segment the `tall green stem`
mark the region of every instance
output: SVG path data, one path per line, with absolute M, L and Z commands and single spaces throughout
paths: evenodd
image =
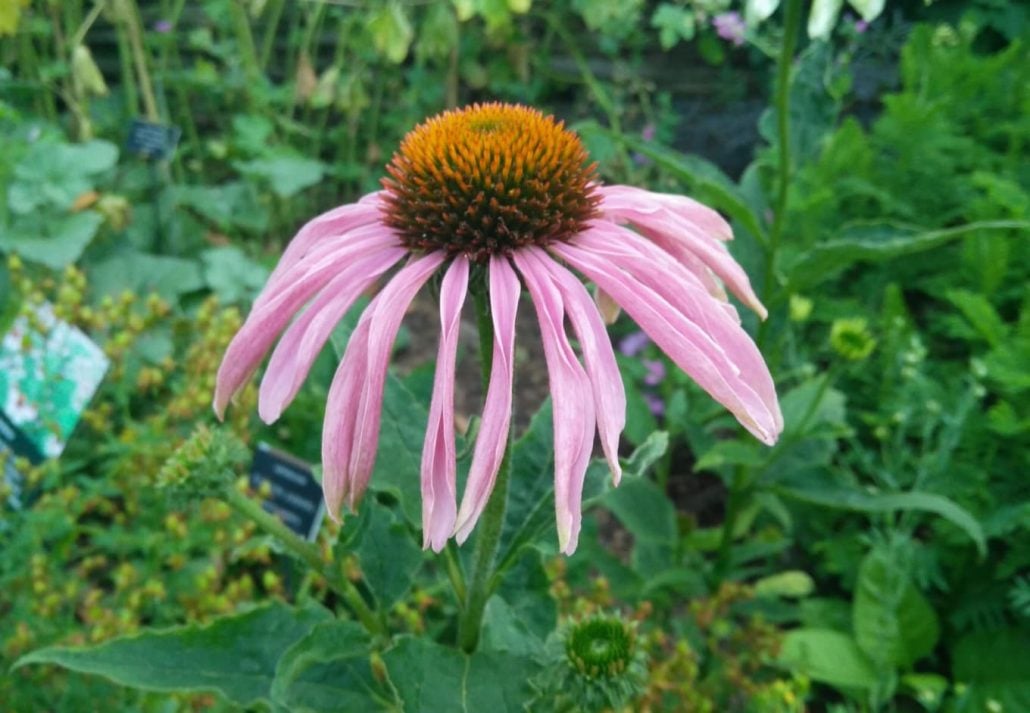
M 470 654 L 478 645 L 485 606 L 493 590 L 495 570 L 494 566 L 499 546 L 505 515 L 510 467 L 511 444 L 509 440 L 488 504 L 479 521 L 473 558 L 473 569 L 463 607 L 459 617 L 458 639 L 459 647 Z M 485 389 L 489 381 L 492 362 L 493 340 L 493 326 L 485 290 L 475 290 L 475 302 L 479 332 L 483 379 Z
M 281 542 L 289 552 L 323 577 L 329 585 L 346 603 L 350 607 L 361 624 L 373 635 L 384 635 L 385 628 L 353 584 L 339 572 L 328 568 L 318 547 L 300 537 L 282 523 L 280 519 L 265 511 L 257 501 L 247 497 L 234 488 L 230 487 L 225 490 L 228 504 Z
M 776 292 L 775 262 L 782 235 L 787 206 L 791 173 L 790 118 L 789 96 L 790 90 L 791 68 L 797 43 L 802 13 L 802 0 L 787 0 L 784 23 L 784 35 L 778 58 L 774 105 L 778 136 L 777 193 L 772 225 L 767 246 L 764 280 L 764 290 L 770 303 L 775 302 Z M 760 344 L 764 341 L 768 323 L 767 319 L 759 329 L 758 340 Z
M 724 518 L 714 573 L 715 582 L 720 583 L 725 580 L 731 563 L 732 545 L 740 513 L 747 500 L 747 479 L 743 467 L 737 467 L 729 485 Z

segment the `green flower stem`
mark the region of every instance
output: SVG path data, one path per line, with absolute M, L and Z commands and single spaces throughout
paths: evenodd
M 135 0 L 125 0 L 120 6 L 123 14 L 120 19 L 124 22 L 127 30 L 130 50 L 136 69 L 137 77 L 144 106 L 144 112 L 148 121 L 156 123 L 160 121 L 160 117 L 149 71 L 147 67 L 146 54 L 143 42 L 143 29 L 138 7 Z
M 719 550 L 715 558 L 715 580 L 716 584 L 725 580 L 730 568 L 730 558 L 733 548 L 733 533 L 737 528 L 737 520 L 740 516 L 740 512 L 747 500 L 746 474 L 743 467 L 738 466 L 733 472 L 733 478 L 730 482 L 729 490 L 726 496 L 726 513 L 722 521 L 722 533 L 719 540 Z
M 243 5 L 242 0 L 231 0 L 228 4 L 240 54 L 240 58 L 246 78 L 251 89 L 255 88 L 260 81 L 262 77 L 257 51 L 246 9 Z
M 327 568 L 320 551 L 315 545 L 301 538 L 282 523 L 280 519 L 265 511 L 258 502 L 244 495 L 233 487 L 225 489 L 225 495 L 229 505 L 280 541 L 288 551 L 324 578 L 332 589 L 341 596 L 363 626 L 374 636 L 385 635 L 385 629 L 382 623 L 367 604 L 358 590 L 342 573 Z
M 775 208 L 767 248 L 763 287 L 766 293 L 766 298 L 771 305 L 776 301 L 776 282 L 775 269 L 776 257 L 780 244 L 787 208 L 791 171 L 789 98 L 791 79 L 791 69 L 798 38 L 802 15 L 802 0 L 787 0 L 784 23 L 784 35 L 777 63 L 777 75 L 774 106 L 777 127 L 778 145 L 777 170 L 777 192 Z M 768 318 L 761 324 L 758 334 L 758 342 L 760 346 L 764 343 L 769 322 Z
M 495 585 L 495 564 L 505 517 L 510 469 L 511 442 L 509 438 L 490 499 L 480 519 L 476 532 L 476 542 L 473 554 L 473 569 L 459 617 L 458 642 L 461 649 L 468 653 L 473 652 L 478 645 L 485 607 Z M 492 363 L 493 339 L 493 327 L 485 289 L 477 289 L 474 294 L 480 341 L 480 349 L 484 387 L 485 390 L 489 382 Z

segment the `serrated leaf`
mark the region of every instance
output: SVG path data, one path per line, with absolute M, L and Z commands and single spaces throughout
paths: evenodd
M 304 636 L 317 624 L 332 618 L 328 611 L 318 605 L 296 608 L 277 602 L 272 602 L 245 613 L 219 618 L 206 625 L 191 625 L 115 639 L 95 647 L 83 648 L 52 647 L 35 651 L 17 660 L 16 667 L 34 664 L 55 664 L 76 672 L 101 675 L 121 685 L 153 691 L 215 691 L 238 705 L 247 706 L 270 701 L 270 690 L 279 658 L 284 651 Z

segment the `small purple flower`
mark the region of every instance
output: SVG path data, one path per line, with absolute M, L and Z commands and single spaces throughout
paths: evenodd
M 161 34 L 166 34 L 171 32 L 173 28 L 173 24 L 168 20 L 162 19 L 154 23 L 153 28 L 154 31 Z
M 665 412 L 665 405 L 663 400 L 658 395 L 651 393 L 644 393 L 642 396 L 649 409 L 654 416 L 659 417 L 663 416 Z
M 644 126 L 641 132 L 641 137 L 644 141 L 649 142 L 653 141 L 656 136 L 656 128 L 653 123 L 649 123 Z
M 869 23 L 862 19 L 860 19 L 855 22 L 854 27 L 856 33 L 861 34 L 865 33 L 869 27 Z
M 623 355 L 631 357 L 638 355 L 641 351 L 651 343 L 650 338 L 642 331 L 638 331 L 632 333 L 621 340 L 619 344 L 619 350 Z
M 644 383 L 650 386 L 654 386 L 659 384 L 664 380 L 666 373 L 666 368 L 664 362 L 660 360 L 656 360 L 644 359 L 643 363 L 647 370 L 647 372 L 643 379 Z
M 744 42 L 746 27 L 745 23 L 740 13 L 733 11 L 716 15 L 712 20 L 712 24 L 719 37 L 731 43 L 735 46 L 741 46 Z

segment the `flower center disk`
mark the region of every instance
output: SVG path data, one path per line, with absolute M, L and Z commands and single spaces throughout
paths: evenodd
M 444 112 L 420 124 L 406 136 L 387 167 L 388 177 L 383 179 L 385 194 L 384 222 L 398 231 L 407 248 L 418 251 L 444 250 L 480 262 L 495 254 L 507 254 L 520 247 L 568 239 L 584 228 L 587 221 L 597 214 L 596 170 L 577 135 L 550 116 L 524 106 L 490 103 Z

